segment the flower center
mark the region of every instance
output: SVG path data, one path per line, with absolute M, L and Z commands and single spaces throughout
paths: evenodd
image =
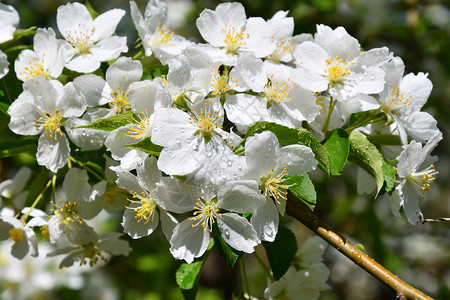
M 338 56 L 334 57 L 336 58 L 331 58 L 326 60 L 326 62 L 327 68 L 325 69 L 326 77 L 327 78 L 329 82 L 331 87 L 336 86 L 334 85 L 342 84 L 342 80 L 350 74 L 349 68 L 348 66 L 348 62 L 344 63 L 343 59 Z
M 63 125 L 63 115 L 55 108 L 54 112 L 50 114 L 36 110 L 41 116 L 39 119 L 34 118 L 34 125 L 37 131 L 42 127 L 44 131 L 48 133 L 50 139 L 57 140 L 57 134 L 63 136 L 63 133 L 61 132 L 61 128 Z M 44 137 L 43 133 L 40 137 Z
M 265 93 L 267 101 L 267 106 L 269 107 L 274 103 L 279 103 L 286 100 L 288 102 L 289 102 L 295 97 L 288 97 L 288 95 L 292 90 L 293 89 L 288 89 L 286 88 L 287 82 L 283 82 L 281 83 L 277 81 L 272 81 L 273 77 L 273 75 L 271 75 L 271 77 L 268 83 L 264 86 L 265 90 Z M 288 81 L 289 83 L 289 78 Z
M 135 218 L 139 224 L 140 220 L 145 220 L 144 224 L 147 224 L 149 222 L 153 222 L 154 212 L 157 206 L 153 198 L 149 195 L 143 192 L 140 195 L 135 192 L 131 191 L 130 192 L 136 200 L 127 199 L 132 203 L 138 205 L 137 207 L 126 207 L 126 208 L 134 210 L 136 214 Z
M 226 53 L 237 54 L 237 50 L 242 46 L 245 45 L 243 30 L 245 28 L 241 27 L 241 28 L 237 30 L 232 26 L 228 26 L 226 23 L 224 28 L 222 28 L 221 32 L 225 46 L 224 46 Z M 247 39 L 249 37 L 248 33 L 247 35 Z
M 117 206 L 119 199 L 126 199 L 126 197 L 123 192 L 125 191 L 119 188 L 114 184 L 108 184 L 106 188 L 106 190 L 104 194 L 101 198 L 104 202 L 104 208 L 106 209 L 111 206 L 113 207 Z M 123 205 L 126 204 L 122 201 L 119 201 L 122 203 L 119 203 L 119 204 Z
M 53 211 L 54 214 L 59 222 L 60 225 L 65 225 L 70 231 L 71 229 L 71 224 L 75 224 L 75 225 L 83 223 L 78 215 L 78 203 L 76 202 L 71 202 L 69 201 L 63 204 L 61 199 L 59 199 L 57 204 L 52 201 L 49 203 L 53 204 L 53 209 L 50 209 L 51 213 Z
M 234 78 L 229 76 L 229 71 L 227 70 L 222 71 L 224 72 L 220 72 L 220 70 L 214 71 L 215 66 L 213 64 L 211 71 L 213 75 L 211 82 L 211 86 L 212 90 L 215 95 L 219 95 L 224 93 L 228 91 L 231 87 L 230 83 L 231 83 L 233 79 Z
M 404 94 L 400 94 L 399 91 L 399 87 L 397 86 L 393 89 L 391 84 L 389 84 L 390 90 L 389 96 L 385 102 L 380 104 L 380 109 L 387 114 L 391 114 L 393 110 L 397 109 L 404 106 L 408 106 L 412 104 L 411 100 L 412 96 L 411 95 L 405 96 Z
M 127 133 L 124 135 L 129 136 L 130 136 L 134 139 L 136 139 L 141 140 L 145 138 L 150 129 L 150 119 L 148 115 L 148 111 L 146 108 L 145 111 L 140 114 L 137 114 L 137 119 L 138 117 L 139 121 L 134 120 L 134 119 L 128 121 L 130 122 L 134 124 L 136 125 L 132 127 L 131 127 Z
M 157 28 L 151 39 L 147 42 L 149 47 L 155 46 L 159 47 L 170 46 L 174 46 L 175 44 L 170 42 L 176 39 L 171 36 L 173 36 L 173 32 L 169 29 L 165 29 L 165 25 L 159 26 L 162 24 L 160 23 L 159 23 Z
M 193 221 L 192 228 L 196 227 L 197 225 L 201 224 L 204 229 L 204 231 L 209 230 L 207 231 L 212 232 L 212 228 L 215 221 L 218 217 L 221 217 L 221 214 L 219 212 L 219 208 L 216 207 L 216 203 L 212 201 L 210 202 L 204 200 L 198 197 L 198 202 L 195 203 L 198 206 L 194 206 L 194 211 L 193 215 L 196 216 L 188 218 L 189 221 Z
M 269 56 L 267 58 L 272 61 L 278 63 L 279 63 L 282 58 L 295 50 L 296 46 L 290 45 L 291 41 L 292 40 L 287 40 L 282 37 L 280 37 L 276 42 L 276 48 L 273 53 Z M 275 37 L 272 37 L 272 40 L 275 40 Z
M 95 28 L 86 28 L 84 24 L 78 24 L 78 29 L 73 31 L 66 31 L 66 41 L 70 43 L 72 47 L 76 49 L 78 54 L 87 54 L 91 52 L 90 49 L 94 46 L 94 42 L 91 37 L 95 31 Z
M 277 202 L 279 198 L 286 200 L 287 198 L 287 192 L 288 188 L 296 184 L 289 185 L 285 184 L 287 172 L 287 170 L 285 167 L 282 172 L 277 174 L 276 170 L 272 170 L 267 177 L 261 176 L 262 185 L 260 187 L 261 190 L 264 190 L 264 195 L 265 197 L 269 196 L 274 198 Z
M 207 103 L 205 103 L 203 108 L 200 109 L 200 115 L 193 109 L 190 110 L 194 117 L 189 117 L 189 123 L 197 127 L 199 129 L 195 133 L 195 135 L 201 134 L 204 138 L 206 144 L 210 141 L 213 133 L 215 133 L 215 130 L 221 126 L 219 123 L 222 121 L 223 115 L 219 115 L 217 111 L 211 111 L 213 112 L 207 110 Z M 213 102 L 210 100 L 210 105 Z
M 91 243 L 86 246 L 82 246 L 84 247 L 84 255 L 80 262 L 80 266 L 83 265 L 87 264 L 87 260 L 85 259 L 89 259 L 89 263 L 90 267 L 93 267 L 99 260 L 100 259 L 105 262 L 107 261 L 106 257 L 104 257 L 100 249 L 99 249 L 92 243 Z
M 20 77 L 18 79 L 22 78 L 25 80 L 32 78 L 38 77 L 42 77 L 47 80 L 48 80 L 52 79 L 48 72 L 49 71 L 44 71 L 44 60 L 45 54 L 43 54 L 43 57 L 40 62 L 37 59 L 37 57 L 33 57 L 32 60 L 28 61 L 28 66 L 24 67 L 25 72 L 19 72 Z
M 420 172 L 415 173 L 417 172 L 412 173 L 406 178 L 405 179 L 413 185 L 420 198 L 420 199 L 424 199 L 425 192 L 432 190 L 431 185 L 434 181 L 436 176 L 439 172 L 434 169 L 434 165 L 430 165 L 428 168 Z
M 8 233 L 9 236 L 13 241 L 18 242 L 22 242 L 23 238 L 24 231 L 22 229 L 16 228 L 12 228 Z
M 117 92 L 111 89 L 113 99 L 114 100 L 109 103 L 109 107 L 113 109 L 114 108 L 115 113 L 118 114 L 122 113 L 123 111 L 128 110 L 131 108 L 129 101 L 128 103 L 128 98 L 129 94 L 127 92 L 121 91 L 119 87 L 117 87 Z

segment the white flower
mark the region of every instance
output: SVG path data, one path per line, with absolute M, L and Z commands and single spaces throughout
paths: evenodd
M 13 39 L 13 34 L 19 22 L 19 16 L 17 11 L 11 5 L 7 5 L 2 3 L 0 3 L 0 44 L 10 40 Z
M 21 167 L 12 179 L 3 180 L 0 184 L 0 194 L 2 201 L 2 206 L 10 204 L 17 208 L 23 207 L 28 193 L 27 191 L 24 191 L 25 186 L 31 175 L 32 170 L 27 167 Z
M 126 45 L 126 37 L 112 36 L 120 20 L 126 11 L 119 9 L 114 9 L 106 12 L 100 15 L 94 20 L 85 6 L 76 2 L 60 6 L 57 11 L 57 24 L 58 28 L 65 40 L 71 44 L 73 58 L 66 65 L 67 68 L 74 71 L 87 73 L 94 71 L 100 67 L 100 63 L 117 58 L 121 52 L 129 51 Z
M 380 92 L 383 88 L 384 84 L 384 71 L 382 67 L 391 57 L 387 48 L 379 48 L 370 50 L 366 52 L 362 52 L 358 41 L 347 33 L 343 27 L 338 27 L 333 30 L 329 27 L 324 25 L 317 25 L 317 33 L 315 34 L 314 41 L 306 41 L 297 46 L 294 52 L 295 62 L 299 68 L 295 69 L 291 72 L 291 78 L 304 87 L 316 92 L 328 91 L 330 95 L 341 101 L 347 101 L 354 98 L 360 94 L 372 94 Z
M 63 182 L 63 195 L 55 202 L 51 202 L 53 206 L 51 210 L 52 214 L 49 218 L 48 223 L 48 228 L 51 242 L 55 243 L 64 233 L 72 243 L 79 244 L 83 244 L 94 240 L 98 237 L 91 227 L 86 224 L 85 220 L 95 217 L 100 211 L 101 207 L 96 205 L 95 199 L 93 199 L 92 194 L 93 190 L 88 182 L 88 178 L 87 171 L 75 168 L 71 168 L 67 173 Z
M 412 140 L 404 149 L 397 159 L 398 163 L 397 174 L 403 180 L 396 188 L 392 196 L 391 207 L 393 214 L 399 218 L 399 209 L 403 206 L 404 214 L 410 223 L 415 224 L 420 220 L 420 216 L 416 213 L 422 212 L 419 206 L 419 199 L 424 199 L 427 191 L 431 190 L 431 185 L 435 179 L 435 177 L 438 173 L 434 168 L 433 162 L 438 158 L 429 156 L 431 152 L 442 138 L 442 134 L 440 132 L 428 140 L 427 144 L 422 148 L 422 144 Z
M 15 62 L 15 71 L 18 79 L 25 81 L 25 80 L 39 76 L 48 80 L 55 79 L 61 74 L 65 64 L 70 57 L 70 47 L 68 43 L 56 39 L 56 35 L 52 28 L 46 29 L 38 28 L 35 36 L 33 40 L 33 45 L 34 51 L 30 50 L 23 50 Z
M 274 51 L 266 58 L 275 63 L 279 63 L 281 62 L 286 63 L 292 61 L 293 57 L 292 53 L 295 49 L 297 45 L 304 41 L 308 40 L 312 40 L 312 34 L 302 34 L 293 36 L 294 26 L 294 19 L 291 17 L 286 17 L 289 11 L 277 11 L 272 18 L 267 21 L 268 28 L 272 31 L 271 37 L 275 44 L 276 42 L 276 47 Z
M 278 229 L 278 212 L 284 216 L 287 197 L 286 198 L 287 191 L 290 186 L 285 183 L 287 176 L 313 171 L 316 168 L 317 164 L 311 149 L 302 145 L 292 145 L 280 147 L 278 140 L 275 135 L 271 131 L 266 131 L 248 138 L 245 145 L 245 154 L 247 169 L 248 173 L 243 177 L 246 178 L 256 180 L 266 199 L 266 204 L 255 210 L 251 220 L 253 226 L 257 232 L 260 239 L 267 241 L 274 241 Z
M 248 127 L 259 121 L 267 121 L 272 122 L 293 128 L 301 126 L 304 120 L 311 122 L 319 113 L 320 106 L 315 101 L 314 93 L 303 88 L 290 80 L 289 75 L 290 68 L 286 66 L 267 63 L 262 67 L 261 71 L 255 67 L 251 67 L 254 74 L 245 74 L 250 72 L 240 71 L 246 68 L 239 62 L 238 65 L 230 72 L 239 87 L 249 87 L 254 91 L 260 93 L 258 97 L 244 93 L 232 95 L 227 95 L 224 107 L 227 113 L 227 117 L 234 123 L 241 132 L 245 132 Z M 258 60 L 254 63 L 258 66 Z
M 233 55 L 248 51 L 253 52 L 257 58 L 264 57 L 272 53 L 276 46 L 271 39 L 270 35 L 271 33 L 267 26 L 266 22 L 261 18 L 251 18 L 247 19 L 243 5 L 236 2 L 234 3 L 222 3 L 218 5 L 214 11 L 207 9 L 203 10 L 196 22 L 199 31 L 202 36 L 208 43 L 217 48 L 221 48 L 223 52 L 229 55 Z
M 148 157 L 136 168 L 137 176 L 127 171 L 116 169 L 117 177 L 117 185 L 122 188 L 129 191 L 133 199 L 129 199 L 129 203 L 123 215 L 122 224 L 125 233 L 135 239 L 150 235 L 156 228 L 161 220 L 162 230 L 169 239 L 175 225 L 167 212 L 158 207 L 151 193 L 156 189 L 156 185 L 162 177 L 160 172 L 157 167 L 156 162 L 156 157 Z
M 65 135 L 62 130 L 66 118 L 71 117 L 77 117 L 82 115 L 85 109 L 86 105 L 84 100 L 71 83 L 67 84 L 63 87 L 59 82 L 55 81 L 51 83 L 40 77 L 27 80 L 23 85 L 24 91 L 20 94 L 17 100 L 12 103 L 8 110 L 8 112 L 11 117 L 9 127 L 13 132 L 23 135 L 36 135 L 41 133 L 38 143 L 38 150 L 36 155 L 38 163 L 46 167 L 53 172 L 55 172 L 66 164 L 70 152 L 69 143 Z
M 37 239 L 30 225 L 24 224 L 14 216 L 15 212 L 11 209 L 6 207 L 1 210 L 0 215 L 0 240 L 3 241 L 9 239 L 14 241 L 13 245 L 11 249 L 11 254 L 15 257 L 19 259 L 23 259 L 29 252 L 31 256 L 38 256 L 38 248 Z
M 111 255 L 123 255 L 127 256 L 131 250 L 128 241 L 119 239 L 122 235 L 121 233 L 111 232 L 98 237 L 95 241 L 90 241 L 76 246 L 61 248 L 47 254 L 47 257 L 52 257 L 57 255 L 68 254 L 60 263 L 59 268 L 68 267 L 72 266 L 75 261 L 79 261 L 81 266 L 86 264 L 89 262 L 90 267 L 92 267 L 100 261 L 106 262 L 108 257 Z
M 216 153 L 225 151 L 227 146 L 221 137 L 221 127 L 223 120 L 223 110 L 218 99 L 194 102 L 194 107 L 189 114 L 176 108 L 162 108 L 156 111 L 152 130 L 151 139 L 153 143 L 164 147 L 158 159 L 158 168 L 165 173 L 172 175 L 185 175 L 194 171 L 202 165 L 205 158 L 211 157 Z
M 168 12 L 167 5 L 165 2 L 158 0 L 150 0 L 148 1 L 143 17 L 134 1 L 130 1 L 130 8 L 131 16 L 143 45 L 146 56 L 151 56 L 153 52 L 161 62 L 161 63 L 167 65 L 170 59 L 177 55 L 188 46 L 192 44 L 192 42 L 188 41 L 181 36 L 174 34 L 171 30 L 166 27 L 168 18 Z
M 326 283 L 329 274 L 329 270 L 322 262 L 322 256 L 327 246 L 326 242 L 319 237 L 316 236 L 309 239 L 303 244 L 294 260 L 293 264 L 284 275 L 280 279 L 269 284 L 264 293 L 264 299 L 318 299 L 319 292 L 330 288 Z
M 183 213 L 194 210 L 192 216 L 179 223 L 174 229 L 170 240 L 171 246 L 170 250 L 173 256 L 178 259 L 183 259 L 190 264 L 195 258 L 203 255 L 209 243 L 211 235 L 216 223 L 219 233 L 230 246 L 239 251 L 250 253 L 254 252 L 254 247 L 260 243 L 256 233 L 251 224 L 239 214 L 253 211 L 258 207 L 264 204 L 264 198 L 258 190 L 256 181 L 246 180 L 230 181 L 224 184 L 220 188 L 208 186 L 202 189 L 183 183 L 177 183 L 175 178 L 167 178 L 162 184 L 158 184 L 154 196 L 159 206 L 176 213 Z
M 118 114 L 130 110 L 130 104 L 128 100 L 128 91 L 130 84 L 136 81 L 139 81 L 143 72 L 141 63 L 130 58 L 126 57 L 120 57 L 106 70 L 106 81 L 99 76 L 91 74 L 77 77 L 74 81 L 74 85 L 85 98 L 88 107 L 93 107 L 108 104 L 111 110 L 110 114 Z
M 404 67 L 403 61 L 400 58 L 396 57 L 386 65 L 386 83 L 384 89 L 379 95 L 377 100 L 379 108 L 391 118 L 395 121 L 403 144 L 407 144 L 407 137 L 409 136 L 415 140 L 421 142 L 425 142 L 431 137 L 438 133 L 437 122 L 432 116 L 425 112 L 420 111 L 423 106 L 426 102 L 431 92 L 433 86 L 431 82 L 427 77 L 429 75 L 420 72 L 416 75 L 410 73 L 403 77 Z

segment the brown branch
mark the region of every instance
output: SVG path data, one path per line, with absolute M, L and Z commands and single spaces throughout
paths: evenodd
M 432 298 L 411 286 L 386 269 L 366 254 L 358 249 L 350 242 L 336 233 L 313 213 L 305 204 L 289 193 L 286 208 L 287 213 L 305 225 L 331 245 L 377 279 L 391 288 L 396 292 L 399 299 L 425 299 L 430 300 Z

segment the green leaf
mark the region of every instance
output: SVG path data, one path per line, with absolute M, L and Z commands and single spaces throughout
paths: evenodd
M 289 145 L 298 143 L 298 137 L 296 129 L 289 128 L 285 126 L 270 122 L 262 121 L 261 122 L 257 122 L 253 125 L 248 128 L 246 134 L 246 138 L 250 137 L 257 133 L 260 133 L 264 131 L 271 131 L 277 136 L 278 140 L 281 145 Z
M 27 137 L 17 141 L 2 142 L 0 145 L 0 158 L 12 156 L 23 152 L 30 151 L 30 150 L 34 152 L 36 151 L 37 143 L 37 137 Z
M 201 258 L 196 260 L 190 264 L 182 263 L 176 273 L 176 281 L 181 290 L 184 297 L 187 300 L 195 299 L 196 294 L 198 286 L 198 281 L 201 269 L 212 248 L 214 244 L 214 240 L 212 238 L 205 253 Z
M 161 77 L 168 74 L 168 66 L 164 65 L 152 65 L 150 66 L 145 68 L 143 72 L 143 76 L 142 76 L 141 80 L 152 80 L 157 77 Z
M 100 130 L 107 131 L 111 131 L 118 128 L 126 125 L 129 124 L 132 119 L 135 119 L 135 116 L 132 111 L 131 111 L 101 119 L 99 119 L 87 125 L 79 126 L 74 128 L 83 128 Z
M 380 191 L 383 185 L 384 181 L 383 162 L 384 163 L 383 157 L 377 148 L 371 143 L 367 139 L 364 135 L 354 130 L 350 135 L 350 149 L 349 160 L 361 167 L 374 177 L 377 185 L 377 196 Z
M 382 190 L 379 192 L 382 194 L 386 193 L 391 191 L 394 187 L 396 176 L 396 168 L 393 167 L 389 165 L 384 161 L 383 162 L 382 169 L 384 176 L 384 182 Z
M 342 169 L 343 169 L 348 158 L 349 152 L 349 137 L 346 131 L 341 129 L 335 129 L 327 140 L 324 144 L 324 146 L 329 155 L 330 163 L 330 169 L 332 175 L 341 175 Z
M 162 146 L 156 145 L 151 142 L 151 137 L 147 137 L 135 144 L 124 145 L 127 148 L 139 150 L 151 155 L 158 156 L 159 156 L 163 148 Z
M 238 260 L 242 254 L 242 252 L 234 249 L 227 244 L 220 234 L 217 234 L 214 238 L 216 244 L 218 248 L 218 250 L 220 254 L 226 261 L 229 268 L 230 270 Z M 218 232 L 218 229 L 215 223 L 216 232 Z
M 367 125 L 371 123 L 376 122 L 387 121 L 386 114 L 382 112 L 378 109 L 374 110 L 372 110 L 354 113 L 350 116 L 346 130 L 348 132 L 350 132 L 357 128 L 366 126 Z
M 309 176 L 305 173 L 299 174 L 292 176 L 286 177 L 289 179 L 284 182 L 288 185 L 293 185 L 288 189 L 292 194 L 302 201 L 312 210 L 313 210 L 316 204 L 317 196 L 314 185 Z
M 298 144 L 301 144 L 310 147 L 312 150 L 318 163 L 318 167 L 325 173 L 330 174 L 330 165 L 329 156 L 326 150 L 322 144 L 315 138 L 311 132 L 304 128 L 297 128 L 298 134 Z
M 278 280 L 285 274 L 289 267 L 297 251 L 297 243 L 296 238 L 293 232 L 288 229 L 280 226 L 277 235 L 273 242 L 269 242 L 263 241 L 262 244 L 264 247 L 275 279 Z

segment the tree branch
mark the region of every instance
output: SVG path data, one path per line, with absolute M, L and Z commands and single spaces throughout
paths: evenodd
M 288 193 L 288 198 L 286 208 L 287 213 L 305 225 L 331 245 L 377 279 L 391 288 L 396 291 L 398 299 L 411 299 L 430 300 L 432 298 L 411 286 L 386 269 L 366 254 L 358 249 L 350 242 L 336 233 L 313 213 L 305 204 L 290 193 Z

